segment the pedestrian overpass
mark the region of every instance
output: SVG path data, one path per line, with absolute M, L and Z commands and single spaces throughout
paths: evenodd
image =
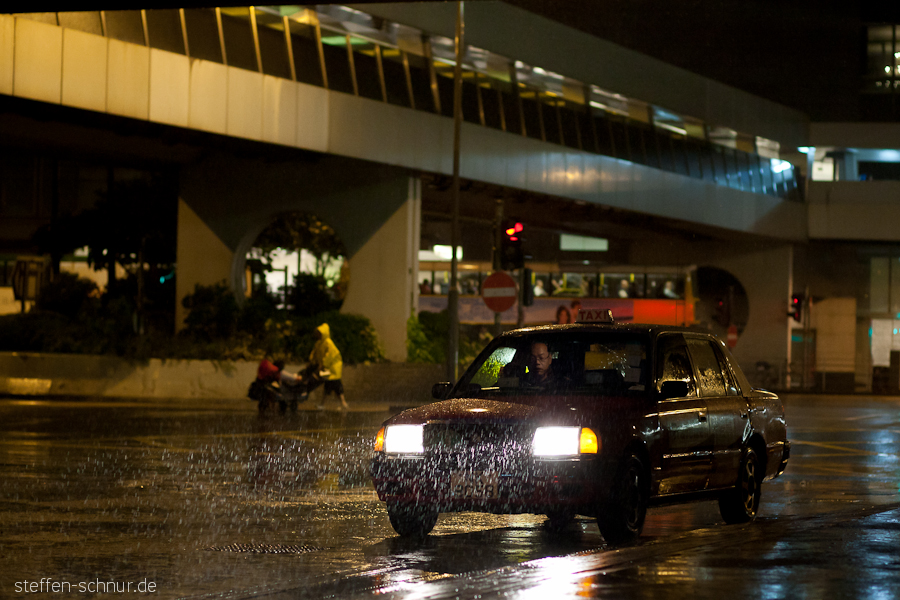
M 265 7 L 77 12 L 0 16 L 0 99 L 6 107 L 3 128 L 12 138 L 40 146 L 90 150 L 99 155 L 178 164 L 181 175 L 178 250 L 178 304 L 196 285 L 228 281 L 237 293 L 245 286 L 244 255 L 259 232 L 281 212 L 310 210 L 334 227 L 350 255 L 351 281 L 343 310 L 370 316 L 394 361 L 405 358 L 405 321 L 418 302 L 417 265 L 423 206 L 429 184 L 452 174 L 452 92 L 454 3 L 399 3 L 356 6 Z M 806 239 L 806 212 L 791 164 L 781 159 L 780 150 L 806 144 L 807 119 L 800 113 L 584 34 L 501 2 L 467 3 L 460 176 L 479 191 L 464 199 L 464 206 L 491 205 L 495 197 L 524 195 L 534 208 L 545 198 L 563 208 L 554 213 L 527 215 L 533 223 L 564 229 L 573 220 L 558 217 L 592 207 L 635 217 L 628 226 L 653 239 L 653 224 L 666 223 L 661 242 L 638 245 L 630 259 L 641 263 L 710 261 L 747 279 L 757 314 L 778 313 L 791 292 L 791 242 Z M 749 330 L 743 352 L 770 357 L 772 332 L 785 337 L 784 319 L 765 318 Z M 589 235 L 592 221 L 585 220 L 579 232 Z M 687 240 L 673 254 L 672 239 Z

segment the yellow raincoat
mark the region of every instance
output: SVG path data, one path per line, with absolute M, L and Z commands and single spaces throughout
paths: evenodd
M 325 379 L 328 380 L 340 380 L 342 377 L 342 360 L 340 352 L 331 338 L 330 333 L 330 326 L 326 323 L 322 323 L 317 329 L 321 335 L 320 339 L 316 343 L 310 355 L 309 360 L 312 364 L 318 365 L 319 370 L 326 369 L 330 372 Z

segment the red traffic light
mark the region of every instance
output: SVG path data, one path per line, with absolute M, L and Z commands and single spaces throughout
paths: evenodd
M 801 322 L 802 318 L 802 311 L 804 300 L 804 294 L 792 294 L 790 309 L 787 315 L 797 322 Z
M 498 250 L 500 254 L 500 265 L 502 269 L 507 270 L 522 268 L 524 264 L 523 236 L 524 226 L 522 222 L 515 221 L 510 219 L 503 222 L 501 228 L 502 233 L 500 241 L 500 247 Z
M 516 222 L 509 227 L 505 229 L 505 232 L 511 241 L 517 241 L 518 239 L 517 234 L 523 231 L 524 228 L 522 222 Z

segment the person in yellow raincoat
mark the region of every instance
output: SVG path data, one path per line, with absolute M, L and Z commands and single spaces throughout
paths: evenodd
M 345 398 L 342 380 L 342 358 L 339 350 L 331 338 L 329 326 L 326 322 L 317 327 L 315 334 L 317 339 L 309 358 L 309 365 L 306 370 L 308 393 L 324 384 L 324 391 L 322 401 L 318 407 L 324 409 L 324 401 L 328 394 L 333 394 L 339 397 L 342 409 L 347 410 L 349 406 Z

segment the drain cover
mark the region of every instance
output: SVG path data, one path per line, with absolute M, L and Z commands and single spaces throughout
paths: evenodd
M 277 554 L 300 554 L 313 552 L 322 550 L 322 548 L 304 545 L 290 545 L 278 544 L 256 543 L 237 543 L 224 546 L 210 546 L 205 550 L 227 552 L 252 553 Z

